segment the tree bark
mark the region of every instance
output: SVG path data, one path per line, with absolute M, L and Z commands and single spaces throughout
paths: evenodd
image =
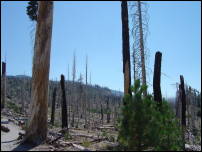
M 182 110 L 182 117 L 181 124 L 186 127 L 186 96 L 184 86 L 184 79 L 182 75 L 180 75 L 180 82 L 181 96 Z
M 65 83 L 64 76 L 65 75 L 61 75 L 61 79 L 60 84 L 61 82 L 62 97 L 62 101 L 61 105 L 62 109 L 62 128 L 67 128 L 68 130 L 68 122 L 67 119 L 68 121 L 67 116 L 68 118 L 67 111 L 66 96 L 65 95 L 65 86 L 64 81 Z
M 25 141 L 36 144 L 38 144 L 45 140 L 47 136 L 47 122 L 48 100 L 48 93 L 49 71 L 50 63 L 51 41 L 52 33 L 53 11 L 53 2 L 51 1 L 40 1 L 39 4 L 39 9 L 36 32 L 35 40 L 34 53 L 33 61 L 32 78 L 32 82 L 31 103 L 30 108 L 31 118 L 30 118 L 28 123 L 28 127 L 26 131 Z
M 6 96 L 6 63 L 4 62 L 2 62 L 2 98 L 1 102 L 2 100 L 1 104 L 1 108 L 2 110 L 5 106 Z
M 51 121 L 50 121 L 53 126 L 54 124 L 55 110 L 55 106 L 56 92 L 56 87 L 55 87 L 53 92 L 52 105 L 51 119 Z
M 162 53 L 160 52 L 156 52 L 155 58 L 154 71 L 153 84 L 154 100 L 158 102 L 160 105 L 162 102 L 162 98 L 160 85 L 161 73 L 161 63 Z
M 107 123 L 110 123 L 110 114 L 109 101 L 109 97 L 107 97 Z
M 143 85 L 146 85 L 146 73 L 145 64 L 144 51 L 144 47 L 143 36 L 142 21 L 142 16 L 141 7 L 141 3 L 140 1 L 136 1 L 138 2 L 138 6 L 139 20 L 139 24 L 140 40 L 140 46 L 141 58 L 142 74 L 142 81 Z M 147 94 L 146 89 L 143 93 L 145 97 Z
M 101 121 L 103 125 L 103 112 L 102 103 L 101 105 Z
M 130 50 L 129 35 L 128 18 L 128 8 L 127 3 L 126 1 L 122 1 L 121 4 L 122 23 L 122 43 L 123 41 L 122 47 L 123 63 L 124 82 L 124 92 L 125 96 L 127 94 L 132 95 L 131 92 L 130 86 L 131 84 L 131 80 L 130 63 Z
M 180 75 L 180 84 L 181 96 L 182 110 L 182 117 L 181 121 L 182 127 L 183 144 L 183 147 L 185 151 L 185 139 L 186 125 L 186 98 L 184 86 L 184 79 L 182 75 Z

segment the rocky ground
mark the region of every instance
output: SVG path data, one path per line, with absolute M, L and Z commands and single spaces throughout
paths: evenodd
M 24 144 L 20 144 L 20 140 L 18 140 L 19 136 L 19 133 L 24 134 L 24 122 L 28 119 L 22 115 L 13 112 L 5 108 L 1 113 L 1 129 L 3 125 L 4 127 L 10 130 L 7 132 L 1 130 L 1 151 L 97 151 L 110 150 L 114 150 L 118 145 L 116 141 L 118 133 L 114 126 L 111 124 L 106 124 L 102 125 L 100 124 L 96 127 L 88 129 L 78 128 L 69 128 L 69 134 L 65 133 L 62 133 L 61 127 L 49 125 L 47 141 L 37 146 L 30 145 Z M 185 144 L 186 151 L 201 151 L 201 145 Z
M 1 113 L 1 125 L 2 125 L 10 130 L 7 132 L 5 132 L 1 130 L 1 151 L 81 151 L 86 150 L 90 151 L 101 150 L 108 150 L 112 149 L 118 144 L 114 141 L 116 141 L 117 135 L 117 131 L 115 131 L 115 128 L 111 125 L 104 125 L 92 130 L 88 129 L 84 129 L 74 128 L 69 129 L 69 134 L 65 133 L 65 134 L 61 133 L 61 128 L 59 127 L 53 127 L 49 125 L 48 137 L 46 142 L 38 146 L 27 145 L 25 144 L 20 144 L 20 140 L 18 140 L 19 136 L 19 133 L 24 133 L 23 129 L 23 125 L 26 118 L 21 115 L 12 112 L 7 109 L 8 110 L 3 110 Z

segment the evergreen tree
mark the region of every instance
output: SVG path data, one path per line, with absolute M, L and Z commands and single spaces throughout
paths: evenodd
M 134 87 L 131 87 L 132 95 L 133 96 L 127 95 L 123 99 L 126 104 L 122 107 L 122 117 L 120 121 L 119 128 L 119 133 L 118 140 L 124 150 L 138 150 L 138 151 L 151 149 L 154 150 L 181 150 L 181 135 L 180 128 L 178 125 L 174 115 L 171 109 L 166 101 L 162 102 L 161 110 L 159 110 L 157 103 L 153 100 L 151 95 L 143 96 L 143 92 L 148 88 L 144 85 L 140 87 L 140 82 L 141 81 L 137 80 Z

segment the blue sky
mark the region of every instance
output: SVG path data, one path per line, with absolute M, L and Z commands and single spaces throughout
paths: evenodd
M 76 52 L 77 79 L 80 74 L 85 75 L 85 61 L 86 55 L 88 55 L 89 73 L 91 72 L 91 78 L 92 84 L 98 84 L 102 86 L 106 86 L 112 89 L 123 91 L 122 55 L 121 6 L 119 1 L 115 2 L 103 2 L 98 1 L 94 2 L 54 2 L 54 18 L 52 40 L 50 71 L 50 79 L 59 79 L 60 74 L 64 74 L 67 79 L 68 68 L 68 64 L 70 69 L 70 79 L 72 79 L 72 73 L 73 53 Z M 162 94 L 166 97 L 175 96 L 175 87 L 171 85 L 179 81 L 179 75 L 182 74 L 188 84 L 201 91 L 201 2 L 147 2 L 149 6 L 148 10 L 149 16 L 149 33 L 147 41 L 150 56 L 147 62 L 147 79 L 150 85 L 153 79 L 153 69 L 155 52 L 159 50 L 163 53 L 162 60 L 162 71 L 168 76 L 162 75 L 161 80 Z M 22 74 L 31 75 L 33 50 L 33 42 L 30 37 L 35 33 L 30 34 L 34 27 L 34 23 L 31 22 L 26 14 L 26 10 L 27 2 L 3 2 L 1 9 L 1 60 L 5 60 L 5 55 L 7 62 L 7 75 L 17 75 Z M 152 88 L 149 84 L 149 91 L 152 92 Z

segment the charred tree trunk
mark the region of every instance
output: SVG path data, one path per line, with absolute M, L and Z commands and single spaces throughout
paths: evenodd
M 186 98 L 184 86 L 184 79 L 182 75 L 180 75 L 180 84 L 181 96 L 182 110 L 182 120 L 181 118 L 182 129 L 183 133 L 182 131 L 183 137 L 183 147 L 185 151 L 185 138 L 186 124 Z
M 75 89 L 76 91 L 75 86 L 76 72 L 76 56 L 74 51 L 73 63 L 72 70 L 73 85 L 72 94 L 75 94 Z M 76 100 L 76 99 L 74 95 L 73 95 L 71 99 L 72 99 L 71 102 L 72 106 L 71 110 L 72 108 L 72 117 L 71 126 L 74 127 L 75 112 L 76 108 L 76 102 L 75 104 Z
M 109 96 L 107 99 L 107 123 L 110 123 L 110 114 L 109 101 Z
M 28 126 L 24 140 L 31 143 L 38 144 L 45 140 L 47 136 L 47 123 L 48 101 L 48 93 L 49 71 L 50 63 L 51 41 L 52 34 L 53 12 L 53 2 L 51 1 L 40 1 L 39 4 L 36 33 L 35 39 L 34 52 L 33 62 L 32 77 L 32 84 L 31 101 L 30 110 L 31 114 L 31 118 L 29 119 Z
M 51 121 L 50 121 L 53 126 L 54 124 L 55 110 L 55 106 L 56 92 L 56 87 L 55 87 L 53 92 L 52 105 L 51 119 Z
M 65 84 L 64 75 L 61 75 L 61 81 L 60 81 L 62 93 L 62 100 L 61 104 L 62 110 L 62 128 L 67 128 L 68 130 L 68 124 L 67 117 L 68 119 L 67 110 L 66 98 L 65 93 L 65 86 L 64 82 Z
M 154 100 L 158 102 L 160 105 L 162 102 L 162 98 L 160 85 L 161 73 L 161 63 L 162 53 L 160 52 L 156 52 L 155 58 L 154 71 L 153 84 Z
M 123 41 L 122 47 L 123 63 L 124 82 L 124 92 L 125 96 L 127 94 L 132 95 L 131 92 L 130 86 L 131 84 L 131 80 L 130 63 L 130 51 L 129 34 L 128 17 L 128 10 L 127 1 L 122 1 L 121 4 L 122 23 L 122 43 Z
M 101 105 L 101 121 L 103 125 L 103 112 L 102 103 Z
M 2 62 L 2 99 L 1 108 L 2 110 L 5 106 L 6 96 L 6 63 L 4 62 Z
M 186 127 L 186 96 L 184 86 L 184 79 L 182 75 L 180 75 L 180 82 L 181 96 L 182 110 L 182 117 L 181 124 Z

